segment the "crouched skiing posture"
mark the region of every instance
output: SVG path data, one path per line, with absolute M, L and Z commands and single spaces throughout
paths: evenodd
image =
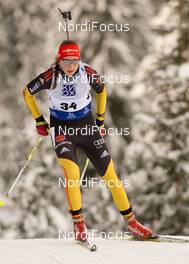
M 59 163 L 63 170 L 66 182 L 66 192 L 69 209 L 74 225 L 75 239 L 85 241 L 87 238 L 87 232 L 82 213 L 82 200 L 80 188 L 78 184 L 80 177 L 80 170 L 76 154 L 76 148 L 79 147 L 83 149 L 100 176 L 104 180 L 112 195 L 114 201 L 123 218 L 128 226 L 128 230 L 134 235 L 143 239 L 151 236 L 152 232 L 149 228 L 142 226 L 136 219 L 122 183 L 115 172 L 114 165 L 110 153 L 98 128 L 102 128 L 104 124 L 106 105 L 106 87 L 100 81 L 100 77 L 94 69 L 80 61 L 80 48 L 76 42 L 67 40 L 62 42 L 58 51 L 57 61 L 55 65 L 38 76 L 28 84 L 24 91 L 24 98 L 36 122 L 36 128 L 38 133 L 43 136 L 49 135 L 49 126 L 39 109 L 34 95 L 42 90 L 46 89 L 48 93 L 50 116 L 50 132 L 52 141 Z M 91 110 L 91 104 L 92 98 L 90 94 L 91 87 L 95 91 L 96 95 L 97 112 L 96 123 L 94 120 Z M 82 128 L 87 128 L 88 133 L 82 133 Z M 76 184 L 69 184 L 70 181 Z

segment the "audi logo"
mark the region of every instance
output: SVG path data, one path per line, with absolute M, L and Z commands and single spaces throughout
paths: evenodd
M 105 142 L 103 138 L 101 139 L 95 140 L 94 143 L 95 146 L 98 146 L 104 143 Z

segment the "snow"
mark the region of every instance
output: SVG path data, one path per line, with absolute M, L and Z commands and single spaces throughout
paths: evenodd
M 94 240 L 98 247 L 97 252 L 91 252 L 81 246 L 76 244 L 73 240 L 69 239 L 65 240 L 61 239 L 55 239 L 11 240 L 0 240 L 0 246 L 1 250 L 0 259 L 0 263 L 7 264 L 34 264 L 38 263 L 43 264 L 72 264 L 76 259 L 77 264 L 90 263 L 114 264 L 116 263 L 120 264 L 124 263 L 131 264 L 163 264 L 167 263 L 182 264 L 188 264 L 189 252 L 187 243 L 164 243 L 132 241 L 114 240 L 107 240 L 98 238 Z
M 179 76 L 184 79 L 189 79 L 189 63 L 183 63 L 180 67 L 179 72 Z
M 173 11 L 172 9 L 176 7 L 177 3 L 173 1 L 171 3 L 166 6 L 163 6 L 160 12 L 159 16 L 157 16 L 153 19 L 151 23 L 154 28 L 159 28 L 163 26 L 165 31 L 169 32 L 177 26 L 179 22 L 179 18 L 174 13 L 174 17 L 173 15 Z M 164 21 L 168 21 L 169 22 L 165 24 Z

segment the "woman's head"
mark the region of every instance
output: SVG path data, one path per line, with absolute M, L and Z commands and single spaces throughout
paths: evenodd
M 63 41 L 60 46 L 58 52 L 58 61 L 59 65 L 67 76 L 71 76 L 78 70 L 80 59 L 80 49 L 78 44 L 74 41 L 70 40 L 65 40 L 67 41 Z

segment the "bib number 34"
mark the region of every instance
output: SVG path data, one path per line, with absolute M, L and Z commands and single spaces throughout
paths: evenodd
M 73 102 L 69 104 L 67 103 L 61 103 L 60 106 L 63 110 L 67 110 L 72 108 L 73 109 L 77 109 L 77 104 L 74 102 Z

